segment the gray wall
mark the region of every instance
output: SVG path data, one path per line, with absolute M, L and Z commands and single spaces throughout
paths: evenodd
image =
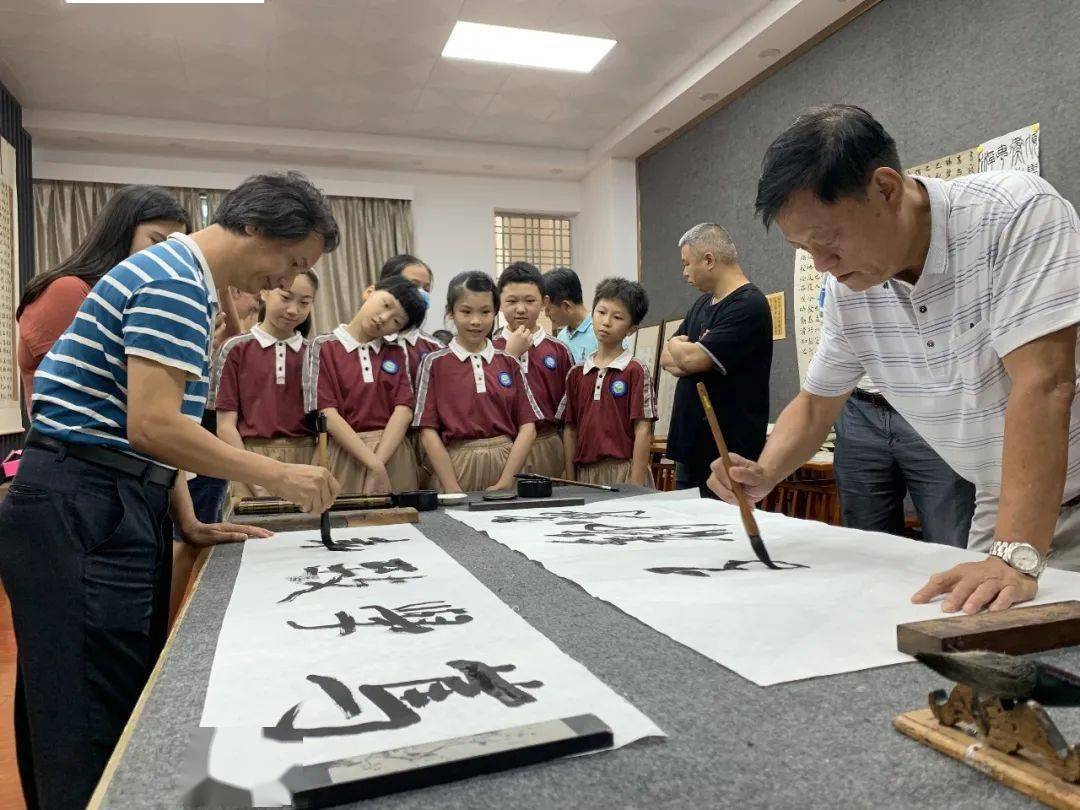
M 1075 204 L 1080 202 L 1080 166 L 1068 157 L 1080 132 L 1080 1 L 1057 0 L 885 0 L 743 96 L 658 151 L 638 162 L 642 279 L 650 297 L 649 323 L 681 316 L 697 293 L 682 283 L 676 239 L 691 225 L 709 219 L 729 228 L 748 276 L 766 293 L 785 290 L 789 336 L 792 328 L 793 251 L 775 228 L 767 233 L 752 212 L 760 161 L 766 147 L 803 106 L 833 102 L 858 104 L 873 113 L 896 139 L 904 165 L 910 166 L 952 153 L 1036 121 L 1041 122 L 1041 174 Z M 771 393 L 773 418 L 798 390 L 798 377 L 793 338 L 775 342 Z

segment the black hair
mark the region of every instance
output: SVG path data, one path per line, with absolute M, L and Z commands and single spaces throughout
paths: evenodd
M 762 162 L 762 170 L 758 185 L 755 210 L 767 228 L 793 193 L 806 188 L 824 203 L 831 204 L 844 196 L 863 195 L 872 174 L 878 168 L 887 167 L 903 174 L 895 141 L 871 114 L 857 106 L 836 104 L 805 109 L 767 149 Z
M 583 293 L 580 281 L 576 273 L 568 267 L 557 267 L 542 275 L 544 294 L 548 296 L 552 304 L 558 305 L 565 301 L 578 305 L 583 304 Z
M 71 276 L 78 277 L 92 287 L 110 270 L 130 255 L 135 232 L 140 224 L 157 220 L 181 222 L 185 233 L 190 232 L 191 222 L 188 213 L 172 195 L 158 186 L 131 185 L 118 189 L 107 202 L 98 215 L 87 234 L 71 255 L 54 268 L 35 277 L 26 285 L 16 312 L 16 318 L 21 317 L 25 308 L 39 297 L 50 284 L 60 278 Z
M 520 283 L 527 284 L 535 284 L 542 297 L 544 293 L 544 284 L 542 275 L 536 266 L 527 262 L 520 261 L 510 264 L 500 275 L 497 286 L 497 293 L 500 298 L 503 290 L 508 284 Z
M 453 338 L 453 334 L 449 331 L 445 329 L 440 329 L 432 332 L 432 337 L 444 346 L 448 346 L 450 342 Z
M 312 315 L 310 310 L 308 315 L 303 322 L 297 326 L 297 331 L 305 338 L 309 336 L 312 324 Z M 319 279 L 313 269 L 309 269 L 304 271 L 297 276 L 306 276 L 310 281 L 316 293 L 319 287 Z M 265 303 L 260 296 L 258 308 L 258 318 L 261 323 L 265 317 L 266 311 Z
M 428 264 L 417 257 L 413 255 L 405 253 L 396 255 L 387 260 L 382 266 L 379 275 L 379 279 L 382 280 L 402 275 L 405 269 L 410 266 L 417 265 L 424 267 L 428 271 L 430 281 L 434 282 L 434 275 L 432 270 Z
M 329 253 L 336 249 L 340 241 L 340 232 L 326 198 L 303 174 L 293 171 L 253 175 L 227 194 L 214 212 L 214 223 L 230 231 L 243 234 L 249 225 L 261 236 L 290 241 L 304 240 L 313 232 L 322 235 L 324 242 L 323 253 Z
M 596 286 L 593 305 L 594 311 L 599 301 L 605 299 L 618 301 L 626 307 L 630 315 L 632 326 L 638 326 L 647 314 L 649 306 L 648 296 L 643 286 L 636 282 L 617 277 L 612 277 L 603 280 Z
M 446 315 L 452 315 L 455 304 L 466 292 L 483 293 L 489 293 L 492 298 L 494 311 L 498 311 L 499 305 L 495 283 L 490 276 L 480 271 L 466 271 L 456 275 L 451 279 L 447 293 Z
M 429 299 L 426 294 L 401 275 L 385 279 L 381 279 L 373 286 L 376 291 L 384 290 L 392 294 L 401 305 L 406 315 L 406 323 L 402 326 L 400 331 L 405 331 L 421 325 L 426 316 Z

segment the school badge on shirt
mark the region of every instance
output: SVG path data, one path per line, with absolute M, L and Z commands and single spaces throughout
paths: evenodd
M 392 359 L 386 359 L 382 361 L 381 366 L 382 370 L 389 374 L 395 374 L 398 372 L 399 368 L 398 364 Z
M 547 367 L 550 370 L 555 370 L 557 366 L 557 362 L 555 356 L 550 354 L 544 356 L 543 361 L 543 365 Z
M 613 396 L 617 398 L 625 396 L 628 390 L 627 383 L 623 380 L 614 380 L 610 386 L 610 390 Z
M 509 372 L 505 371 L 501 371 L 498 377 L 498 380 L 501 385 L 506 388 L 510 388 L 513 383 L 512 377 Z

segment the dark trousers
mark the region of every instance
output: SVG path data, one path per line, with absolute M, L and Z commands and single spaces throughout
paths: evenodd
M 974 504 L 974 486 L 954 472 L 899 414 L 890 407 L 864 401 L 852 396 L 846 403 L 836 424 L 836 441 L 834 469 L 844 526 L 899 535 L 905 533 L 904 498 L 909 493 L 921 522 L 924 540 L 963 548 L 967 545 Z
M 675 477 L 675 490 L 683 490 L 697 488 L 703 498 L 719 499 L 707 485 L 707 481 L 711 474 L 710 464 L 704 462 L 690 463 L 676 462 Z
M 167 628 L 171 559 L 164 532 L 169 490 L 87 462 L 28 447 L 10 491 L 0 508 L 0 577 L 10 600 L 18 650 L 15 722 L 18 764 L 28 808 L 80 808 L 86 805 L 163 646 Z

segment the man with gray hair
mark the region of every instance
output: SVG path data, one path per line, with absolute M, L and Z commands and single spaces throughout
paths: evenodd
M 772 355 L 772 329 L 770 308 L 764 295 L 743 273 L 734 244 L 725 228 L 713 223 L 701 223 L 688 230 L 678 242 L 686 281 L 703 293 L 691 306 L 676 334 L 666 342 L 661 358 L 662 367 L 678 377 L 666 455 L 676 462 L 676 487 L 680 489 L 698 488 L 704 496 L 714 497 L 706 485 L 710 463 L 719 455 L 696 390 L 697 382 L 704 382 L 729 448 L 740 455 L 756 459 L 765 444 L 769 409 L 769 384 Z

